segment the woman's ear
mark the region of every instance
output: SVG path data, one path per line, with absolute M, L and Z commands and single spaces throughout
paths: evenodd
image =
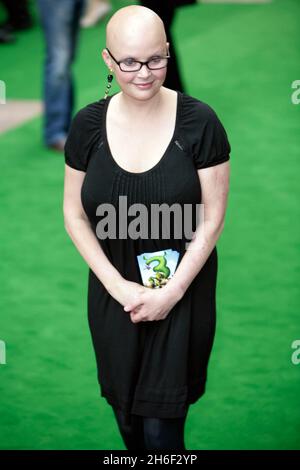
M 110 57 L 106 49 L 103 49 L 101 53 L 101 55 L 105 63 L 108 68 L 112 68 L 112 62 Z

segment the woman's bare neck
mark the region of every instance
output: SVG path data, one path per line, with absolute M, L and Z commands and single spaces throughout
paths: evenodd
M 171 94 L 175 92 L 162 86 L 159 91 L 152 98 L 148 100 L 137 100 L 129 96 L 122 92 L 122 91 L 114 96 L 113 100 L 115 100 L 114 104 L 114 108 L 118 115 L 128 119 L 132 122 L 140 123 L 150 118 L 157 116 L 157 113 L 161 113 L 168 105 L 168 101 L 171 97 Z

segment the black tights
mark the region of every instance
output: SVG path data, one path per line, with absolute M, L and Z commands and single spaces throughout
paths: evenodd
M 184 428 L 186 417 L 178 418 L 168 418 L 164 419 L 158 418 L 151 418 L 130 414 L 131 415 L 126 414 L 120 410 L 113 407 L 113 409 L 118 425 L 122 437 L 127 450 L 137 451 L 148 450 L 161 450 L 165 449 L 174 450 L 185 450 L 184 437 Z

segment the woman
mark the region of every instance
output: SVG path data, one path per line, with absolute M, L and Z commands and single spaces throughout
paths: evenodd
M 215 331 L 215 295 L 217 272 L 217 254 L 215 245 L 223 229 L 228 190 L 230 146 L 225 131 L 216 114 L 208 105 L 183 93 L 163 87 L 168 59 L 168 48 L 163 23 L 156 13 L 145 7 L 134 5 L 117 10 L 107 25 L 106 47 L 101 54 L 110 72 L 107 91 L 104 98 L 81 109 L 74 118 L 65 148 L 65 171 L 64 214 L 66 230 L 89 267 L 88 306 L 88 319 L 96 357 L 101 394 L 113 408 L 122 437 L 128 450 L 184 449 L 184 427 L 189 405 L 196 402 L 204 392 L 207 367 Z M 193 207 L 192 228 L 195 232 L 192 242 L 188 244 L 186 234 L 179 239 L 175 234 L 175 216 L 172 225 L 166 215 L 158 229 L 157 221 L 150 227 L 159 231 L 159 236 L 138 236 L 147 229 L 148 219 L 136 225 L 133 217 L 138 203 L 148 209 L 148 217 L 155 204 L 170 208 L 175 203 L 183 209 L 185 204 Z M 200 201 L 205 207 L 204 230 L 199 231 L 195 221 Z M 107 96 L 114 74 L 122 92 Z M 177 257 L 177 263 L 166 263 L 166 256 Z M 112 207 L 116 209 L 115 217 L 106 218 Z M 128 211 L 121 205 L 120 197 L 126 198 Z M 162 228 L 170 228 L 169 235 L 162 237 Z M 129 229 L 125 234 L 124 225 Z

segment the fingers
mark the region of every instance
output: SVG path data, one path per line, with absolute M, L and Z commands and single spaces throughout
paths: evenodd
M 128 311 L 132 311 L 139 308 L 142 304 L 141 305 L 140 301 L 135 301 L 137 302 L 132 302 L 132 303 L 125 306 L 124 305 L 124 310 L 128 312 Z
M 138 314 L 131 313 L 130 318 L 131 316 L 131 320 L 133 323 L 137 323 L 141 321 L 147 321 L 146 319 L 137 313 Z
M 141 312 L 141 309 L 142 305 L 139 306 L 130 312 L 130 317 L 132 322 L 136 323 L 142 321 L 146 321 L 149 319 L 146 319 L 144 313 Z

